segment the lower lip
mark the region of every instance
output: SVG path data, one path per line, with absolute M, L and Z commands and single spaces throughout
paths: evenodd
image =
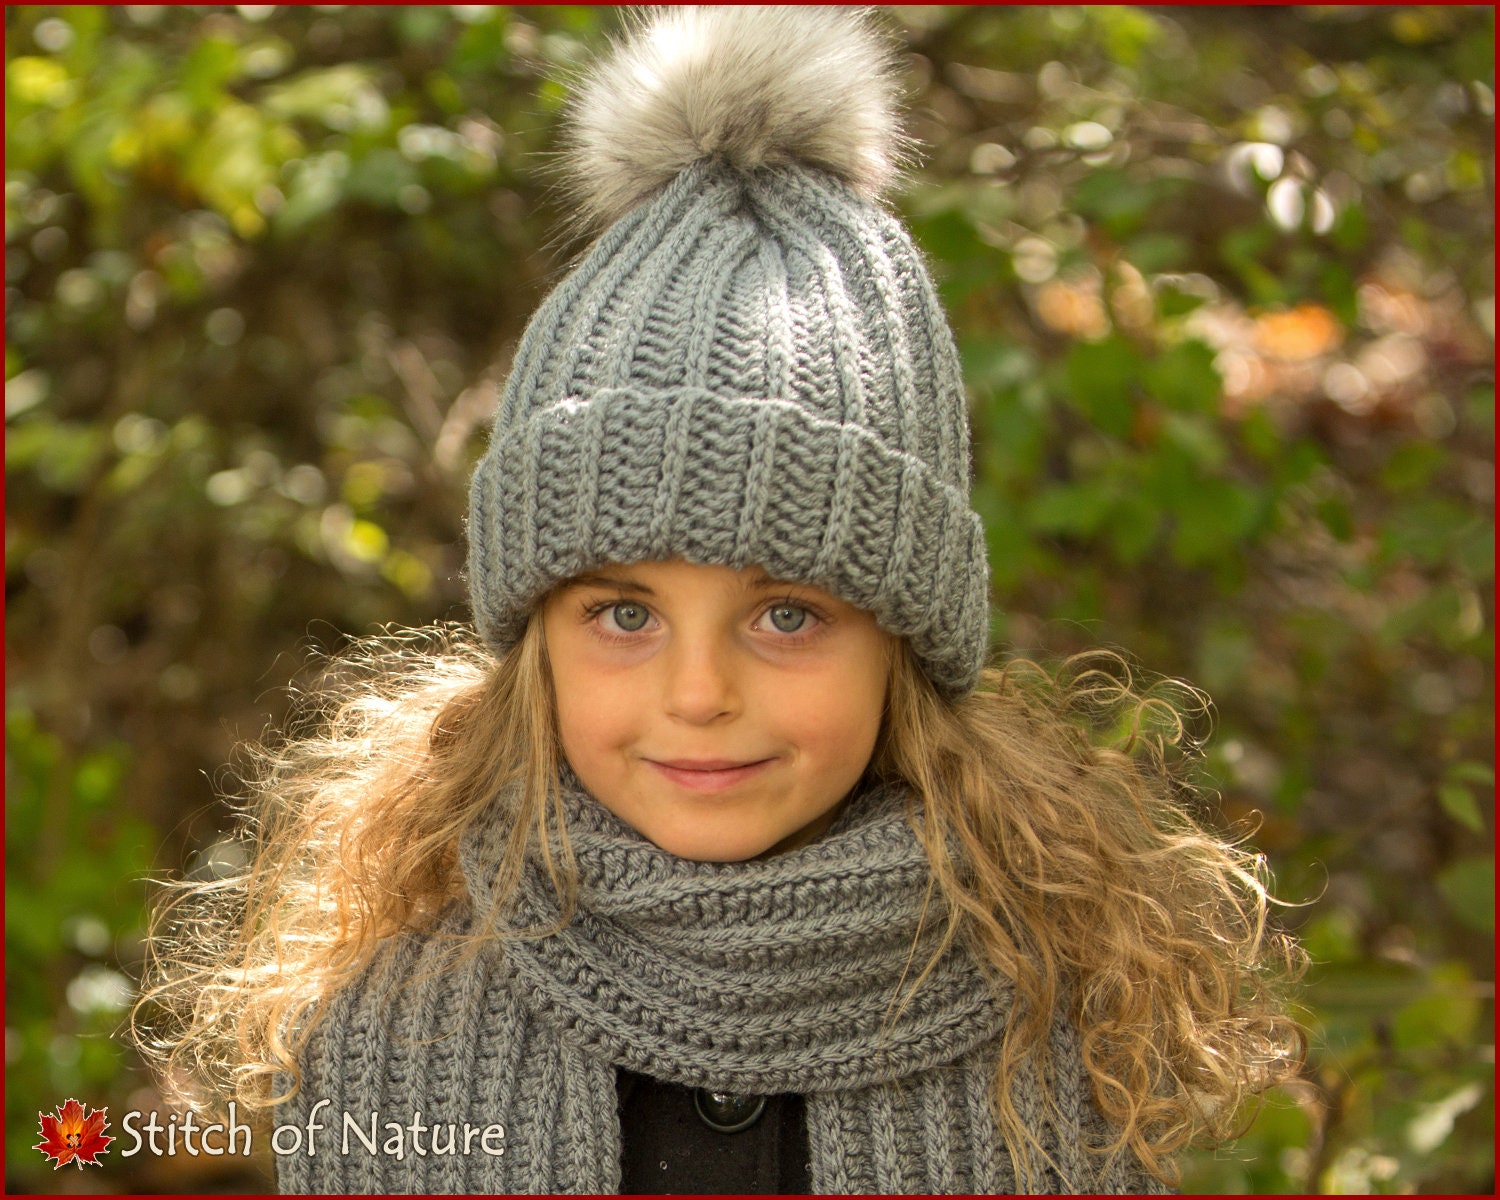
M 760 774 L 771 766 L 773 761 L 768 759 L 734 768 L 719 770 L 690 770 L 672 767 L 650 760 L 645 760 L 658 772 L 669 780 L 688 790 L 704 793 L 711 793 L 723 791 Z

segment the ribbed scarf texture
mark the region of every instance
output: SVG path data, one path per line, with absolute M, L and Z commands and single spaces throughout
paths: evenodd
M 620 1189 L 620 1136 L 614 1073 L 620 1065 L 678 1084 L 737 1092 L 804 1094 L 815 1191 L 826 1193 L 1004 1193 L 1017 1187 L 991 1108 L 993 1045 L 1009 1003 L 958 946 L 909 994 L 937 941 L 944 918 L 900 791 L 876 788 L 851 800 L 827 835 L 805 847 L 761 861 L 723 865 L 682 860 L 651 845 L 572 785 L 565 806 L 579 877 L 578 909 L 565 928 L 547 937 L 489 937 L 478 954 L 451 959 L 454 944 L 488 911 L 504 830 L 498 818 L 475 826 L 461 848 L 461 864 L 470 895 L 434 933 L 394 939 L 360 983 L 339 993 L 306 1049 L 300 1093 L 276 1110 L 275 1124 L 301 1127 L 298 1152 L 277 1155 L 278 1179 L 284 1193 L 610 1193 Z M 1074 1031 L 1059 1019 L 1049 1044 L 1056 1110 L 1045 1109 L 1033 1077 L 1013 1081 L 1014 1103 L 1052 1162 L 1037 1157 L 1033 1186 L 1050 1191 L 1162 1191 L 1126 1154 L 1103 1175 L 1085 1144 L 1106 1142 L 1110 1133 L 1090 1102 Z M 556 894 L 538 866 L 505 918 L 512 929 L 546 926 L 558 915 Z M 346 1127 L 347 1118 L 369 1134 L 373 1114 L 381 1145 L 373 1155 Z M 503 1125 L 503 1154 L 485 1153 L 477 1130 Z M 387 1126 L 427 1126 L 414 1139 Z

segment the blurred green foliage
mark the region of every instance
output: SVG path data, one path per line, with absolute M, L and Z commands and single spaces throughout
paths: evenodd
M 1207 766 L 1226 822 L 1251 819 L 1315 964 L 1302 997 L 1313 1043 L 1304 1081 L 1273 1094 L 1236 1144 L 1188 1156 L 1185 1188 L 1206 1191 L 1491 1191 L 1493 1186 L 1493 11 L 1485 7 L 1154 8 L 1150 7 L 894 7 L 889 24 L 907 43 L 913 129 L 925 156 L 896 202 L 932 258 L 967 366 L 976 436 L 974 502 L 988 524 L 999 640 L 1032 655 L 1107 643 L 1212 691 L 1219 721 Z M 306 651 L 376 627 L 464 617 L 461 523 L 467 477 L 519 329 L 567 260 L 544 171 L 563 91 L 551 80 L 583 59 L 621 19 L 617 10 L 583 7 L 11 7 L 6 10 L 7 1184 L 16 1191 L 58 1186 L 34 1144 L 34 1113 L 72 1095 L 117 1114 L 158 1103 L 117 1033 L 140 959 L 145 873 L 202 869 L 216 834 L 212 781 L 234 745 L 280 716 Z M 109 1162 L 89 1183 L 126 1191 L 262 1185 L 217 1161 L 140 1157 Z

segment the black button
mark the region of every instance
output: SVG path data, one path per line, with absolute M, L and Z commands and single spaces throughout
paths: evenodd
M 766 1097 L 762 1095 L 751 1095 L 708 1091 L 704 1089 L 694 1089 L 694 1103 L 697 1113 L 707 1126 L 721 1133 L 734 1133 L 748 1128 L 756 1122 L 766 1107 Z

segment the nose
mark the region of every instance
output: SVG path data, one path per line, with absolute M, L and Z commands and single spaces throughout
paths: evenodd
M 739 711 L 740 693 L 732 648 L 722 638 L 712 634 L 680 632 L 671 642 L 664 657 L 664 704 L 667 714 L 691 724 L 706 724 Z

